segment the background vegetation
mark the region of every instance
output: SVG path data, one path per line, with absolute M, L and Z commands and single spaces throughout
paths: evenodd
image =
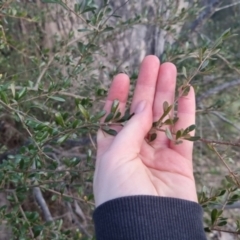
M 237 239 L 240 232 L 240 223 L 238 213 L 240 195 L 239 162 L 240 102 L 239 98 L 240 72 L 239 37 L 239 21 L 240 2 L 236 0 L 178 0 L 119 1 L 97 0 L 65 0 L 26 1 L 2 0 L 0 4 L 0 112 L 0 142 L 1 146 L 0 165 L 0 239 L 94 239 L 94 230 L 91 216 L 94 209 L 94 198 L 92 194 L 92 182 L 96 150 L 95 133 L 100 126 L 99 120 L 105 113 L 101 111 L 111 78 L 118 72 L 126 72 L 131 78 L 132 90 L 137 78 L 139 64 L 146 54 L 156 54 L 162 62 L 172 61 L 178 67 L 178 86 L 187 90 L 187 83 L 193 84 L 197 94 L 197 117 L 195 147 L 194 157 L 195 173 L 199 194 L 199 201 L 205 210 L 204 220 L 209 239 Z M 110 116 L 102 128 L 109 132 L 114 118 Z M 178 141 L 187 136 L 180 132 Z M 167 132 L 169 137 L 175 133 Z

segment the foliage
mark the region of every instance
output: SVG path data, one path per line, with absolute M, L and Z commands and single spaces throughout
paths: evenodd
M 122 70 L 131 76 L 131 83 L 134 87 L 138 69 L 137 66 L 141 59 L 132 61 L 128 55 L 116 55 L 117 50 L 121 52 L 131 51 L 118 49 L 114 44 L 132 41 L 128 37 L 129 32 L 140 26 L 161 30 L 165 46 L 159 57 L 163 61 L 173 61 L 179 70 L 177 99 L 189 91 L 189 83 L 195 87 L 197 94 L 197 124 L 173 132 L 171 127 L 178 121 L 177 116 L 169 117 L 169 112 L 176 107 L 166 102 L 163 105 L 164 113 L 153 126 L 146 139 L 150 145 L 160 130 L 165 132 L 168 138 L 178 144 L 184 139 L 196 142 L 195 161 L 195 174 L 199 191 L 199 202 L 204 207 L 206 231 L 210 232 L 214 230 L 228 231 L 228 213 L 227 206 L 232 206 L 240 199 L 239 190 L 240 186 L 238 157 L 239 153 L 238 133 L 240 129 L 238 120 L 240 107 L 238 90 L 240 69 L 237 35 L 239 31 L 237 5 L 233 2 L 225 1 L 204 18 L 198 21 L 198 30 L 191 28 L 208 6 L 203 7 L 202 1 L 189 1 L 187 8 L 183 8 L 174 1 L 167 1 L 163 4 L 156 7 L 153 15 L 148 3 L 136 11 L 137 3 L 125 2 L 116 7 L 113 2 L 105 0 L 100 2 L 88 0 L 75 3 L 58 0 L 45 0 L 42 4 L 5 0 L 0 3 L 0 109 L 3 115 L 0 119 L 1 140 L 0 171 L 1 194 L 0 219 L 7 239 L 95 239 L 91 217 L 94 206 L 92 191 L 92 182 L 95 158 L 95 133 L 100 128 L 108 134 L 116 135 L 111 125 L 122 125 L 132 117 L 128 112 L 122 117 L 118 111 L 118 100 L 115 101 L 109 114 L 101 110 L 107 93 L 107 87 L 113 75 Z M 47 30 L 50 25 L 51 16 L 59 16 L 55 20 L 56 26 L 62 17 L 65 22 L 75 21 L 75 25 L 67 28 L 63 34 L 56 28 L 56 35 Z M 236 216 L 233 233 L 240 233 L 240 223 Z M 121 9 L 131 14 L 121 16 Z M 196 129 L 196 137 L 189 134 Z M 231 18 L 225 18 L 231 12 Z M 106 120 L 100 123 L 102 117 Z M 6 141 L 5 135 L 10 136 Z

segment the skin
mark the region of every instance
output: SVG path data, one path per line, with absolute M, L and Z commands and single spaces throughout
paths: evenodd
M 177 198 L 197 202 L 197 198 L 192 165 L 192 157 L 193 143 L 189 141 L 183 141 L 181 145 L 176 145 L 167 138 L 164 132 L 158 132 L 157 137 L 150 145 L 144 139 L 151 128 L 153 121 L 158 120 L 163 113 L 163 102 L 166 101 L 170 104 L 174 103 L 177 70 L 175 66 L 171 63 L 164 63 L 160 65 L 159 59 L 154 56 L 146 56 L 142 62 L 131 106 L 131 112 L 136 113 L 127 123 L 123 128 L 115 128 L 118 132 L 117 136 L 111 136 L 99 130 L 97 136 L 97 155 L 96 168 L 94 176 L 94 187 L 95 203 L 97 207 L 105 202 L 116 198 L 137 195 L 147 195 Z M 119 108 L 123 115 L 125 110 L 129 89 L 129 79 L 127 75 L 123 74 L 118 74 L 114 79 L 111 85 L 105 105 L 104 109 L 109 113 L 113 100 L 117 99 L 120 101 Z M 187 127 L 195 123 L 195 95 L 192 86 L 187 96 L 178 98 L 178 106 L 177 115 L 179 119 L 174 127 L 174 131 Z

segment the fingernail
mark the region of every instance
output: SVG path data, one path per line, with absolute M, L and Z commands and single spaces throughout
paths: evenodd
M 135 113 L 139 113 L 143 111 L 146 105 L 146 101 L 144 100 L 142 101 L 138 104 L 136 108 Z

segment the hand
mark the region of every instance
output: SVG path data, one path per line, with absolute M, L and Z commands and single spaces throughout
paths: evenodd
M 160 66 L 158 58 L 154 56 L 147 56 L 141 64 L 140 71 L 131 106 L 131 112 L 136 113 L 127 123 L 123 128 L 115 128 L 118 132 L 117 136 L 113 137 L 105 133 L 101 130 L 98 131 L 97 139 L 98 145 L 96 167 L 94 178 L 94 186 L 95 202 L 97 206 L 109 200 L 121 197 L 137 195 L 148 195 L 178 198 L 197 202 L 197 198 L 192 166 L 192 155 L 193 143 L 184 139 L 182 144 L 177 145 L 166 137 L 165 132 L 157 132 L 157 138 L 149 144 L 144 138 L 148 133 L 152 126 L 153 122 L 158 120 L 163 115 L 163 102 L 167 101 L 169 104 L 173 104 L 174 100 L 176 83 L 176 67 L 170 63 L 164 63 Z M 187 127 L 195 123 L 195 95 L 192 86 L 187 96 L 179 97 L 177 115 L 179 119 L 174 127 L 174 131 Z M 129 79 L 127 75 L 123 74 L 118 74 L 113 81 L 104 108 L 109 113 L 113 100 L 118 99 L 120 103 L 119 108 L 123 115 L 124 114 L 129 88 Z

